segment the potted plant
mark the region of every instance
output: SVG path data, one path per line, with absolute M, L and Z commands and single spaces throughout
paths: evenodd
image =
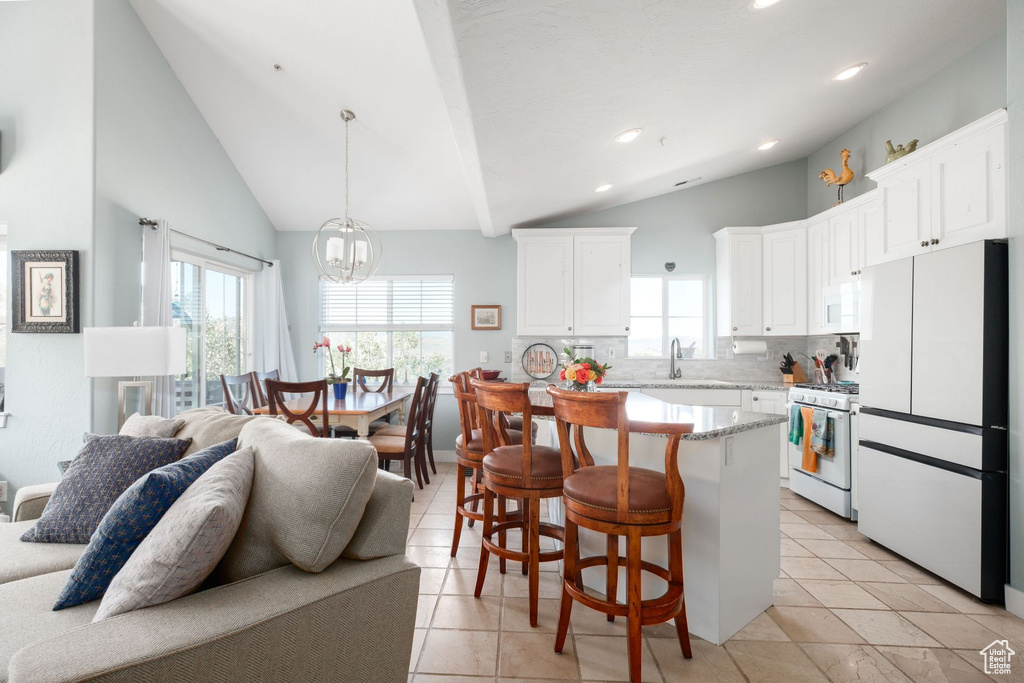
M 347 361 L 348 355 L 353 351 L 350 346 L 337 345 L 337 349 L 341 355 L 341 372 L 338 373 L 334 360 L 329 338 L 323 336 L 322 340 L 315 343 L 313 349 L 315 354 L 319 348 L 325 349 L 331 366 L 331 371 L 326 378 L 327 383 L 333 387 L 334 396 L 336 400 L 342 400 L 346 397 L 348 380 L 348 376 L 351 369 Z
M 596 386 L 601 384 L 605 375 L 612 366 L 605 364 L 601 364 L 591 357 L 585 357 L 575 358 L 571 349 L 566 346 L 563 350 L 567 357 L 559 376 L 562 381 L 562 388 L 585 392 L 591 392 L 596 390 Z

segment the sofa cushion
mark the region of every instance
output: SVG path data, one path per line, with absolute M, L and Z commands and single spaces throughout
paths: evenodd
M 180 459 L 189 445 L 189 440 L 109 435 L 95 436 L 87 441 L 56 488 L 36 525 L 22 536 L 23 541 L 43 543 L 87 543 L 103 517 L 121 494 L 138 478 L 152 470 Z
M 189 455 L 214 445 L 233 439 L 237 439 L 244 426 L 250 422 L 257 420 L 272 420 L 273 418 L 262 416 L 234 415 L 219 407 L 211 406 L 186 411 L 179 414 L 176 419 L 184 420 L 184 424 L 175 437 L 181 439 L 192 438 L 192 444 L 185 454 Z
M 43 544 L 21 542 L 21 536 L 35 525 L 35 520 L 0 524 L 0 584 L 6 583 L 42 574 L 71 569 L 85 550 L 86 544 Z M 51 608 L 53 598 L 57 592 L 51 596 Z
M 5 625 L 0 642 L 0 681 L 6 681 L 8 676 L 8 662 L 14 654 L 29 644 L 64 633 L 70 630 L 90 623 L 100 603 L 96 601 L 58 612 L 51 609 L 54 596 L 59 592 L 69 576 L 70 571 L 58 571 L 0 585 L 0 603 Z
M 239 437 L 239 447 L 252 446 L 255 452 L 255 469 L 252 489 L 241 528 L 223 560 L 211 578 L 214 584 L 233 582 L 291 563 L 306 571 L 320 572 L 336 560 L 353 537 L 375 485 L 377 455 L 366 441 L 314 438 L 283 422 L 272 420 L 256 420 L 246 425 Z
M 142 437 L 146 436 L 164 438 L 174 438 L 185 422 L 182 418 L 170 419 L 153 415 L 143 416 L 138 413 L 133 413 L 125 422 L 118 433 L 124 436 Z
M 120 614 L 165 603 L 188 594 L 197 588 L 215 568 L 237 532 L 243 515 L 253 479 L 254 461 L 252 448 L 245 448 L 230 455 L 216 463 L 180 496 L 142 542 L 113 579 L 94 618 L 98 621 Z
M 198 479 L 215 464 L 235 451 L 237 441 L 233 439 L 204 450 L 143 475 L 120 496 L 104 517 L 75 567 L 70 579 L 54 605 L 55 611 L 100 598 L 116 574 L 176 500 Z

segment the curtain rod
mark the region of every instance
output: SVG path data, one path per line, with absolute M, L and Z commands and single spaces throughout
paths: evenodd
M 218 251 L 227 252 L 231 253 L 263 263 L 269 267 L 273 267 L 275 265 L 270 261 L 226 247 L 205 239 L 199 238 L 189 234 L 172 228 L 169 231 L 213 247 Z M 138 220 L 140 226 L 148 226 L 154 229 L 157 229 L 157 221 L 143 217 Z

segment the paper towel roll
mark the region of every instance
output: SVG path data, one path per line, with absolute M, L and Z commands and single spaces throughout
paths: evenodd
M 732 347 L 733 355 L 765 355 L 767 352 L 767 342 L 762 340 L 734 340 Z

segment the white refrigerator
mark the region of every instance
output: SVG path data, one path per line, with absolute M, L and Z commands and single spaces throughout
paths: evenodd
M 862 273 L 859 446 L 858 451 L 859 532 L 984 600 L 1001 601 L 1007 576 L 1008 457 L 1007 450 L 1008 394 L 1008 303 L 1007 244 L 999 241 L 983 241 L 871 267 Z

